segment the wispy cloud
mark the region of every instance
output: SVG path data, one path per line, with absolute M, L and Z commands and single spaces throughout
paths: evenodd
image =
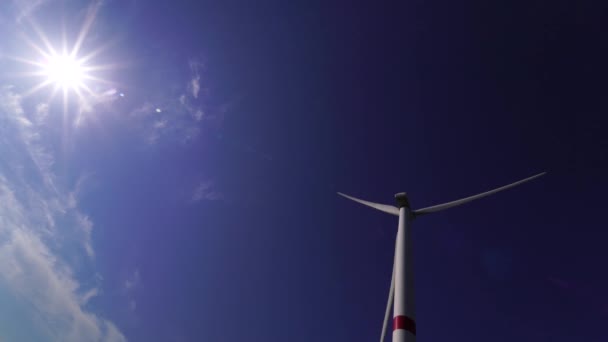
M 193 192 L 192 197 L 191 196 L 192 201 L 196 202 L 204 200 L 210 201 L 214 201 L 223 199 L 223 194 L 215 189 L 215 184 L 211 181 L 201 181 L 196 187 Z
M 76 127 L 78 127 L 85 123 L 87 119 L 91 120 L 95 118 L 95 116 L 87 115 L 87 114 L 91 113 L 98 107 L 104 106 L 107 107 L 120 98 L 118 91 L 114 88 L 111 88 L 98 93 L 93 92 L 89 93 L 82 93 L 78 100 L 79 102 L 78 111 L 76 117 L 74 118 L 73 125 Z
M 39 105 L 27 113 L 23 108 L 21 96 L 10 87 L 0 89 L 0 159 L 0 291 L 7 293 L 23 304 L 24 309 L 31 313 L 31 324 L 50 340 L 67 341 L 127 341 L 113 323 L 84 308 L 89 300 L 99 294 L 99 288 L 84 287 L 75 275 L 86 271 L 71 263 L 65 256 L 81 253 L 68 246 L 70 241 L 77 242 L 81 251 L 90 257 L 94 255 L 91 237 L 93 222 L 90 217 L 80 211 L 77 199 L 80 185 L 71 191 L 64 190 L 59 186 L 54 171 L 55 159 L 52 152 L 41 143 L 43 132 L 38 119 L 49 109 Z M 0 307 L 0 311 L 12 309 L 9 307 Z
M 91 299 L 99 295 L 100 293 L 99 289 L 97 288 L 92 288 L 81 296 L 80 303 L 82 305 L 86 305 L 90 300 Z
M 138 268 L 124 281 L 123 288 L 124 294 L 129 298 L 128 303 L 128 307 L 131 312 L 135 311 L 137 304 L 134 298 L 134 293 L 136 289 L 140 286 L 141 281 L 140 274 Z
M 141 102 L 130 110 L 128 116 L 135 122 L 134 127 L 140 131 L 145 141 L 153 146 L 161 141 L 177 141 L 183 143 L 189 143 L 197 139 L 204 127 L 215 131 L 221 129 L 225 115 L 237 102 L 210 105 L 207 89 L 201 84 L 203 64 L 194 58 L 188 64 L 191 71 L 191 75 L 186 85 L 176 92 L 167 90 L 171 95 Z
M 190 88 L 192 92 L 192 94 L 194 98 L 198 98 L 198 96 L 200 89 L 200 77 L 201 76 L 197 75 L 193 77 L 190 82 Z
M 200 89 L 200 73 L 199 69 L 203 66 L 199 61 L 195 60 L 191 60 L 190 63 L 189 63 L 192 75 L 189 84 L 188 88 L 195 99 L 197 99 L 199 95 Z
M 137 268 L 133 273 L 133 274 L 128 277 L 125 281 L 124 284 L 124 288 L 126 291 L 130 291 L 135 289 L 140 283 L 141 279 L 140 278 L 139 270 Z
M 42 124 L 48 115 L 49 109 L 49 105 L 46 103 L 40 103 L 36 105 L 35 118 L 35 122 L 38 124 Z
M 19 23 L 25 18 L 27 18 L 30 14 L 36 10 L 41 6 L 50 0 L 13 0 L 13 2 L 19 11 L 15 20 Z
M 81 287 L 72 270 L 44 240 L 42 235 L 36 230 L 36 222 L 32 222 L 29 216 L 30 210 L 20 202 L 6 177 L 1 177 L 0 182 L 0 192 L 3 204 L 1 211 L 2 222 L 0 232 L 2 239 L 0 246 L 0 284 L 33 311 L 32 317 L 41 317 L 33 322 L 52 339 L 66 341 L 96 341 L 109 337 L 108 332 L 112 334 L 111 341 L 122 341 L 126 340 L 110 322 L 85 310 L 83 306 L 95 294 L 95 290 L 89 290 L 80 295 Z
M 91 240 L 91 237 L 93 229 L 93 223 L 90 218 L 86 215 L 79 213 L 76 214 L 77 221 L 77 225 L 78 229 L 77 230 L 80 234 L 80 241 L 83 245 L 86 252 L 89 257 L 93 257 L 94 253 Z
M 175 141 L 183 143 L 188 143 L 196 139 L 200 132 L 200 128 L 197 122 L 196 115 L 196 109 L 191 108 L 188 104 L 183 104 L 179 98 L 173 100 L 169 99 L 154 103 L 150 102 L 146 102 L 132 110 L 129 116 L 137 123 L 133 126 L 140 131 L 145 141 L 150 144 L 155 144 L 162 140 Z

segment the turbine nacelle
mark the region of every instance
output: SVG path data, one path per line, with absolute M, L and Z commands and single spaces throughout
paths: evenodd
M 406 193 L 405 192 L 401 192 L 394 195 L 397 205 L 398 208 L 400 208 L 404 207 L 410 209 L 411 209 L 409 201 Z

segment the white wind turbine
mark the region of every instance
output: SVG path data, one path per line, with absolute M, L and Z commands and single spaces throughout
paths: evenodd
M 416 329 L 415 318 L 414 288 L 411 232 L 410 225 L 413 220 L 420 216 L 436 212 L 453 207 L 511 188 L 539 177 L 547 172 L 543 172 L 510 184 L 479 194 L 453 201 L 416 210 L 411 210 L 406 193 L 399 193 L 394 196 L 398 207 L 361 200 L 339 192 L 338 194 L 354 201 L 392 215 L 399 216 L 398 230 L 396 240 L 394 261 L 390 291 L 382 330 L 380 342 L 384 341 L 391 306 L 394 300 L 393 323 L 393 342 L 415 342 Z

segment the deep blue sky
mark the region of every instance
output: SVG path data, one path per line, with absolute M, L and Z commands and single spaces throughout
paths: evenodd
M 547 170 L 547 176 L 488 199 L 417 220 L 414 229 L 418 341 L 605 341 L 608 316 L 607 229 L 603 219 L 608 166 L 606 74 L 605 4 L 527 1 L 482 2 L 260 1 L 14 1 L 0 7 L 0 72 L 2 84 L 0 135 L 0 254 L 0 286 L 0 316 L 0 339 L 42 341 L 98 340 L 111 341 L 369 341 L 378 339 L 388 292 L 397 220 L 336 197 L 336 190 L 390 205 L 396 192 L 407 191 L 415 209 L 484 191 Z M 37 25 L 53 46 L 60 46 L 62 26 L 71 47 L 92 8 L 98 8 L 82 48 L 84 54 L 103 47 L 88 64 L 110 66 L 94 74 L 107 81 L 89 80 L 92 93 L 79 103 L 73 92 L 66 110 L 49 88 L 25 95 L 40 79 L 19 76 L 35 67 L 12 58 L 33 59 L 38 55 L 25 40 L 44 46 L 33 27 Z

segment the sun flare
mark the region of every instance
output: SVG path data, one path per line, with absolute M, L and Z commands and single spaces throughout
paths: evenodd
M 69 55 L 52 55 L 47 59 L 43 65 L 43 70 L 42 72 L 49 82 L 64 89 L 68 89 L 77 90 L 85 85 L 83 83 L 86 76 L 85 69 L 81 62 Z
M 100 2 L 90 6 L 81 29 L 76 32 L 63 31 L 63 40 L 58 42 L 51 42 L 45 33 L 36 23 L 34 19 L 30 18 L 31 29 L 38 39 L 33 39 L 27 35 L 23 35 L 23 41 L 32 48 L 33 53 L 30 57 L 13 56 L 12 59 L 23 64 L 27 69 L 22 69 L 20 75 L 37 78 L 37 82 L 22 94 L 25 98 L 46 89 L 50 89 L 47 101 L 53 100 L 58 92 L 62 94 L 64 112 L 66 116 L 69 108 L 73 108 L 69 103 L 75 104 L 81 108 L 86 108 L 103 94 L 116 86 L 114 82 L 104 79 L 103 74 L 116 68 L 118 64 L 108 64 L 100 65 L 94 61 L 95 57 L 108 47 L 108 43 L 95 47 L 87 46 L 86 42 L 89 31 L 92 28 Z M 76 39 L 68 39 L 69 35 Z M 69 99 L 74 97 L 76 101 Z M 78 112 L 84 112 L 79 109 Z

